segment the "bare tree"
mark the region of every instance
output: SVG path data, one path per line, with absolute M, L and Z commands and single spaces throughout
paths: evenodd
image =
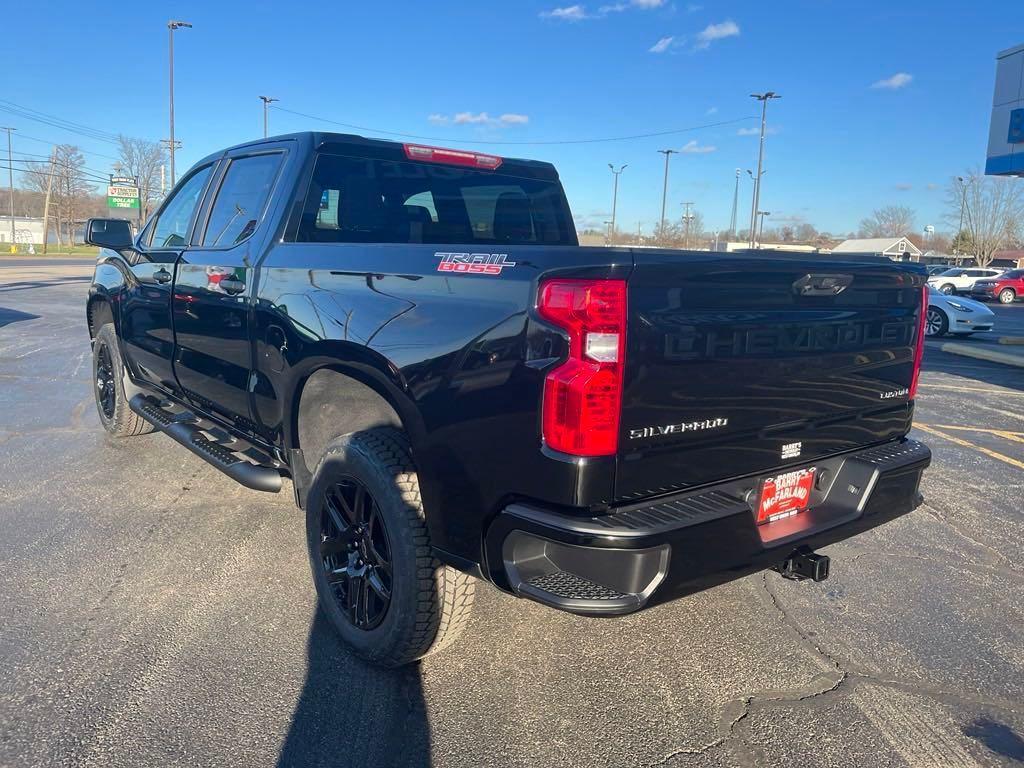
M 54 173 L 51 204 L 55 212 L 56 227 L 59 245 L 63 243 L 62 229 L 69 245 L 73 245 L 75 228 L 89 202 L 90 195 L 94 192 L 94 183 L 88 180 L 84 168 L 85 160 L 78 148 L 73 145 L 62 144 L 55 147 Z M 45 173 L 50 173 L 48 167 Z
M 986 267 L 991 264 L 997 251 L 1009 247 L 1018 239 L 1024 217 L 1024 186 L 1016 179 L 982 175 L 978 169 L 966 176 L 952 179 L 947 190 L 948 219 L 958 227 L 962 208 L 963 230 L 954 238 L 960 252 L 972 253 L 978 266 Z
M 809 223 L 804 222 L 798 225 L 795 231 L 795 237 L 798 242 L 805 243 L 813 243 L 817 237 L 818 233 L 815 227 Z
M 139 183 L 140 201 L 140 222 L 146 219 L 159 196 L 161 166 L 167 162 L 166 152 L 159 143 L 123 136 L 118 137 L 120 161 L 123 170 L 127 175 L 135 177 Z
M 914 232 L 915 211 L 907 206 L 887 206 L 882 208 L 874 210 L 871 215 L 860 222 L 858 236 L 868 238 L 893 237 L 902 237 Z

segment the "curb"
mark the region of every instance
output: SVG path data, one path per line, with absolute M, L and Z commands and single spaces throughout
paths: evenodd
M 998 338 L 997 341 L 999 344 L 1006 345 L 1024 346 L 1024 337 L 1016 336 L 1004 336 Z
M 993 362 L 1016 367 L 1024 368 L 1024 354 L 1019 354 L 957 342 L 947 342 L 939 345 L 940 350 L 947 353 Z

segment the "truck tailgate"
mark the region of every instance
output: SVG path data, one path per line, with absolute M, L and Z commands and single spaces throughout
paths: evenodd
M 789 466 L 805 466 L 818 458 L 902 436 L 909 428 L 913 408 L 909 400 L 923 275 L 893 262 L 852 262 L 814 255 L 731 255 L 636 249 L 634 270 L 628 281 L 628 328 L 619 456 L 616 471 L 616 498 L 629 499 Z

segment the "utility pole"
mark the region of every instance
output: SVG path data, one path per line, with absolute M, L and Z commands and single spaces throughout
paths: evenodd
M 266 96 L 259 96 L 263 103 L 263 134 L 264 138 L 268 138 L 268 107 L 270 103 L 279 101 L 279 99 Z
M 617 171 L 610 162 L 607 167 L 612 171 L 614 178 L 613 205 L 611 224 L 611 239 L 614 239 L 616 229 L 615 224 L 616 220 L 617 202 L 617 191 L 619 176 L 627 166 L 627 164 L 623 164 Z
M 684 249 L 689 249 L 690 237 L 690 224 L 693 217 L 690 210 L 694 203 L 692 202 L 684 202 L 683 204 L 685 208 L 684 219 Z
M 56 147 L 54 147 L 51 156 L 50 167 L 47 184 L 47 189 L 44 201 L 43 222 L 42 221 L 43 238 L 42 249 L 43 255 L 47 255 L 48 235 L 48 225 L 49 211 L 53 180 L 55 174 L 56 156 Z
M 10 127 L 0 127 L 0 130 L 7 131 L 8 145 L 9 196 L 10 208 L 10 223 L 11 237 L 9 251 L 11 253 L 17 253 L 16 238 L 14 198 L 13 171 L 12 132 L 17 129 Z
M 160 170 L 160 190 L 161 198 L 165 197 L 165 165 L 161 163 Z
M 172 20 L 167 23 L 169 34 L 169 108 L 170 122 L 169 155 L 171 187 L 175 182 L 175 148 L 176 150 L 174 127 L 174 54 L 173 50 L 174 30 L 181 28 L 191 28 L 192 24 L 184 21 Z
M 678 153 L 678 150 L 667 149 L 657 151 L 665 155 L 665 164 L 663 188 L 663 194 L 661 211 L 660 228 L 658 235 L 659 239 L 664 239 L 665 223 L 666 207 L 667 187 L 670 155 L 674 153 Z
M 739 182 L 740 184 L 741 169 L 737 168 L 735 171 L 735 185 L 729 232 L 730 230 L 730 238 L 735 238 L 737 225 L 738 202 Z
M 754 188 L 751 214 L 750 237 L 750 249 L 755 248 L 758 206 L 760 202 L 760 192 L 761 178 L 763 174 L 763 159 L 766 129 L 766 114 L 767 104 L 769 100 L 782 97 L 771 90 L 762 94 L 751 94 L 751 97 L 762 102 L 762 113 L 757 174 L 754 178 Z

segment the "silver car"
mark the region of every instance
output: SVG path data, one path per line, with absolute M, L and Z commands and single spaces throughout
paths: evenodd
M 931 286 L 929 292 L 929 303 L 925 326 L 927 337 L 940 337 L 948 334 L 960 336 L 968 336 L 974 333 L 991 331 L 994 326 L 995 315 L 988 307 L 977 301 L 957 296 L 945 295 Z

